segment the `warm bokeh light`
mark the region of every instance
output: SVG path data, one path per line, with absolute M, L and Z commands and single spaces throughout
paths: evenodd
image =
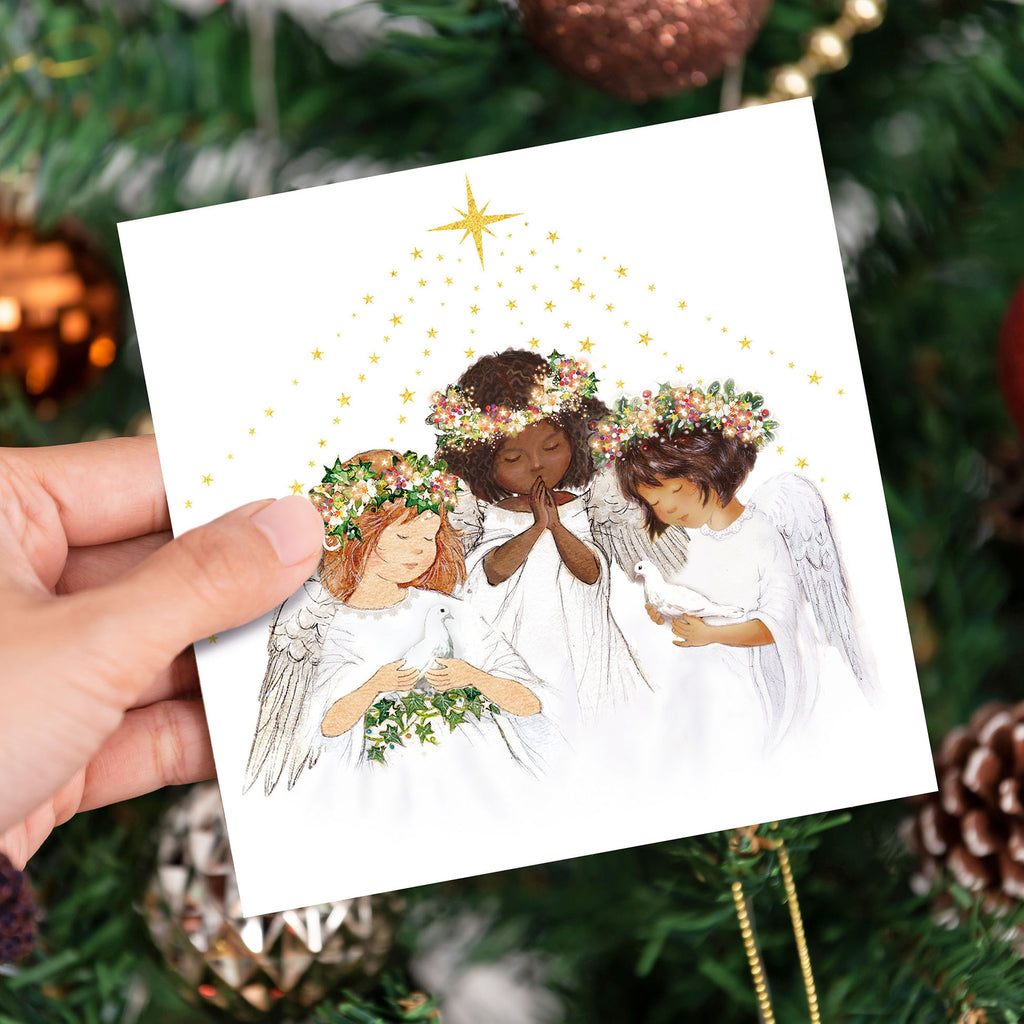
M 62 340 L 70 344 L 80 343 L 88 336 L 91 322 L 88 314 L 83 308 L 72 308 L 61 314 L 59 329 Z
M 108 336 L 104 335 L 95 339 L 91 344 L 89 350 L 89 360 L 92 365 L 101 368 L 107 367 L 113 362 L 116 352 L 115 342 Z
M 12 331 L 18 328 L 21 322 L 21 308 L 17 300 L 9 296 L 0 296 L 0 331 Z
M 48 388 L 56 374 L 58 367 L 58 356 L 55 348 L 51 346 L 39 346 L 32 350 L 28 357 L 25 375 L 25 383 L 26 389 L 30 395 L 38 395 L 42 393 Z

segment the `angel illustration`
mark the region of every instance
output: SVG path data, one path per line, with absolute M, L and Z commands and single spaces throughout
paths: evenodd
M 477 359 L 447 391 L 434 395 L 430 419 L 438 435 L 437 455 L 468 485 L 453 514 L 461 526 L 467 555 L 468 589 L 473 605 L 526 659 L 536 672 L 559 690 L 559 714 L 564 722 L 592 720 L 596 714 L 650 688 L 644 673 L 610 612 L 609 560 L 614 556 L 630 574 L 639 558 L 673 573 L 685 565 L 687 537 L 681 529 L 666 530 L 652 543 L 638 505 L 624 497 L 612 472 L 596 475 L 591 452 L 592 430 L 608 408 L 596 397 L 598 380 L 582 363 L 554 352 L 548 359 L 529 351 L 511 349 Z
M 769 748 L 810 713 L 817 695 L 817 656 L 824 645 L 837 648 L 866 696 L 872 698 L 874 683 L 856 635 L 847 579 L 828 509 L 814 484 L 800 474 L 784 473 L 761 484 L 745 506 L 735 495 L 755 464 L 758 448 L 770 441 L 777 426 L 758 393 L 738 393 L 732 380 L 706 388 L 662 386 L 657 393 L 622 401 L 598 426 L 594 443 L 596 461 L 613 465 L 623 492 L 639 502 L 652 538 L 674 528 L 685 528 L 691 537 L 687 565 L 679 580 L 715 601 L 745 609 L 739 621 L 725 621 L 709 609 L 703 615 L 683 612 L 673 603 L 673 588 L 654 571 L 638 565 L 645 578 L 648 614 L 660 625 L 670 621 L 676 647 L 709 650 L 709 671 L 720 699 L 735 702 L 756 696 Z
M 325 519 L 325 550 L 317 575 L 278 609 L 271 628 L 268 665 L 259 698 L 259 716 L 245 774 L 246 792 L 260 779 L 268 796 L 283 778 L 289 788 L 328 751 L 333 762 L 353 767 L 375 763 L 386 766 L 411 755 L 430 759 L 432 750 L 444 748 L 446 762 L 471 772 L 485 771 L 488 758 L 513 763 L 533 775 L 542 772 L 559 735 L 545 709 L 549 690 L 505 639 L 452 594 L 466 572 L 461 542 L 449 516 L 459 483 L 443 467 L 411 452 L 370 451 L 334 465 L 311 495 Z

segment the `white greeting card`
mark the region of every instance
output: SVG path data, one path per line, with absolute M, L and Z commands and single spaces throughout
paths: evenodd
M 180 533 L 251 499 L 308 493 L 325 515 L 325 555 L 316 577 L 265 618 L 195 646 L 244 911 L 255 914 L 933 790 L 934 777 L 811 102 L 796 101 L 121 224 L 121 238 L 174 528 Z

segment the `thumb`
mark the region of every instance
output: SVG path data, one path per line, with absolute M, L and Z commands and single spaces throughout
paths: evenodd
M 246 623 L 273 608 L 301 586 L 316 568 L 322 549 L 323 519 L 307 499 L 296 495 L 273 501 L 261 501 L 244 506 L 169 542 L 127 574 L 112 583 L 70 598 L 78 607 L 67 610 L 88 620 L 88 645 L 100 655 L 118 652 L 112 682 L 126 689 L 140 689 L 186 645 L 199 638 Z

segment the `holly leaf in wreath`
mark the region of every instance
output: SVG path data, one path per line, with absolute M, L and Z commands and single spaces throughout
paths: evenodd
M 424 722 L 419 724 L 415 728 L 416 734 L 422 744 L 429 742 L 436 742 L 433 733 L 433 727 L 431 722 Z
M 424 696 L 418 692 L 411 692 L 404 698 L 403 703 L 406 711 L 411 714 L 421 714 L 426 710 L 427 706 Z
M 465 711 L 453 711 L 447 719 L 447 723 L 449 727 L 450 731 L 454 732 L 455 729 L 465 721 Z
M 367 757 L 368 761 L 384 764 L 386 763 L 385 747 L 381 746 L 376 746 L 367 750 Z
M 385 743 L 392 743 L 402 745 L 402 741 L 401 734 L 396 726 L 392 725 L 388 725 L 382 733 L 381 738 Z

